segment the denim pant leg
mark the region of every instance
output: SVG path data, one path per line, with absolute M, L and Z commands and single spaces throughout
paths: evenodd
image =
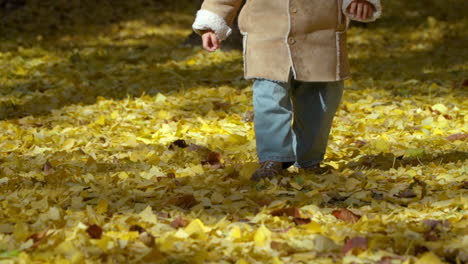
M 296 166 L 304 168 L 315 166 L 323 160 L 326 150 L 329 136 L 334 116 L 341 101 L 343 90 L 343 81 L 333 82 L 304 82 L 292 81 L 292 92 L 291 96 L 294 113 L 294 120 L 293 124 L 295 152 L 296 158 Z
M 295 162 L 295 157 L 293 147 L 293 138 L 291 124 L 293 115 L 291 102 L 289 94 L 290 90 L 290 82 L 286 83 L 276 82 L 268 80 L 259 79 L 254 82 L 253 89 L 254 119 L 254 126 L 256 137 L 257 152 L 260 163 L 269 160 L 284 162 Z

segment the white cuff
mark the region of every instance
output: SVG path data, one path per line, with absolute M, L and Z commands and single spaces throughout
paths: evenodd
M 193 30 L 200 35 L 202 31 L 209 30 L 213 30 L 214 32 L 220 40 L 224 40 L 228 38 L 231 34 L 232 30 L 227 24 L 225 20 L 220 16 L 213 12 L 206 10 L 198 10 L 195 21 L 192 26 Z
M 365 0 L 370 3 L 374 6 L 375 10 L 373 14 L 369 19 L 363 20 L 357 18 L 349 13 L 347 10 L 349 6 L 354 0 L 344 0 L 343 3 L 342 10 L 343 12 L 349 19 L 361 22 L 372 22 L 376 20 L 381 16 L 382 12 L 382 8 L 380 0 Z

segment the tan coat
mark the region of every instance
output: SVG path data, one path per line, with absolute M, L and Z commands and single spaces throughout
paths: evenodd
M 346 9 L 353 0 L 248 0 L 239 13 L 239 27 L 244 37 L 244 70 L 246 79 L 261 78 L 286 82 L 292 70 L 295 79 L 301 81 L 335 81 L 350 77 L 346 45 L 346 34 L 347 22 Z M 192 28 L 198 32 L 209 29 L 213 30 L 219 38 L 223 40 L 229 36 L 231 32 L 230 26 L 233 22 L 242 4 L 242 0 L 205 0 Z M 381 14 L 380 0 L 366 0 L 373 4 L 376 11 L 370 21 L 377 19 Z

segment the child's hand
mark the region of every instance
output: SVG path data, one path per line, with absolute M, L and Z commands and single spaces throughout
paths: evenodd
M 220 46 L 220 42 L 219 39 L 213 31 L 210 30 L 205 32 L 202 35 L 203 44 L 203 48 L 208 51 L 213 52 L 217 50 Z
M 349 6 L 347 11 L 353 16 L 358 19 L 363 20 L 365 20 L 370 19 L 375 11 L 374 7 L 372 4 L 365 0 L 354 0 Z

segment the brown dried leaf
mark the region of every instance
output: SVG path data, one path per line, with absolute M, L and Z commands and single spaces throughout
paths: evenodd
M 343 208 L 339 210 L 334 210 L 332 213 L 336 218 L 344 221 L 347 223 L 354 223 L 358 221 L 361 217 L 360 215 L 355 214 L 351 211 L 345 208 Z
M 417 195 L 412 189 L 408 188 L 405 189 L 401 191 L 397 194 L 395 194 L 396 197 L 401 198 L 413 198 L 417 197 Z
M 176 140 L 170 144 L 169 149 L 175 149 L 175 147 L 183 148 L 187 148 L 188 146 L 188 145 L 185 140 L 181 139 L 177 139 L 179 140 Z
M 356 253 L 354 252 L 364 251 L 368 249 L 368 239 L 365 237 L 355 237 L 346 241 L 346 242 L 342 250 L 345 254 L 351 251 L 351 252 Z
M 138 232 L 140 234 L 146 232 L 146 230 L 142 227 L 138 225 L 132 225 L 129 230 L 133 232 Z
M 433 229 L 441 227 L 448 227 L 450 224 L 450 222 L 446 220 L 445 221 L 439 220 L 426 219 L 424 220 L 423 221 L 424 226 L 425 225 L 431 229 Z
M 295 218 L 299 218 L 301 217 L 300 212 L 297 208 L 293 207 L 289 207 L 287 208 L 283 208 L 277 209 L 271 212 L 270 214 L 273 216 L 290 216 Z
M 445 114 L 444 113 L 443 117 L 448 120 L 453 120 L 453 117 L 451 115 Z
M 208 153 L 212 151 L 208 148 L 204 146 L 195 144 L 191 144 L 187 146 L 189 151 L 198 152 L 204 153 L 204 152 Z
M 367 143 L 367 142 L 362 140 L 358 140 L 354 142 L 354 146 L 355 145 L 360 148 L 361 147 L 365 146 Z
M 231 106 L 232 105 L 228 102 L 214 102 L 214 110 L 221 110 L 225 111 L 229 109 Z
M 294 218 L 294 223 L 297 225 L 303 225 L 308 224 L 312 221 L 311 220 L 310 218 Z
M 453 134 L 449 136 L 446 137 L 447 140 L 452 141 L 462 140 L 461 141 L 468 139 L 468 134 L 462 133 L 456 133 L 458 134 Z
M 466 86 L 464 87 L 468 86 L 468 79 L 467 79 L 463 81 L 462 86 Z
M 245 112 L 242 116 L 242 120 L 247 123 L 248 122 L 253 122 L 254 120 L 254 112 L 252 111 L 248 111 L 250 112 Z
M 55 171 L 55 170 L 49 161 L 48 161 L 43 165 L 42 170 L 45 175 L 49 175 L 54 173 Z
M 444 228 L 448 228 L 450 226 L 450 222 L 446 220 L 445 221 L 439 220 L 438 220 L 427 219 L 423 220 L 423 224 L 430 230 L 427 231 L 423 234 L 426 241 L 437 241 L 441 239 L 441 234 L 444 229 Z
M 398 256 L 384 256 L 376 263 L 379 264 L 391 264 L 393 263 L 392 260 L 399 260 L 403 262 L 405 259 L 404 257 Z
M 47 233 L 50 230 L 48 229 L 45 230 L 39 233 L 34 234 L 28 237 L 27 240 L 32 239 L 34 243 L 31 247 L 32 248 L 37 248 L 42 241 L 48 236 Z
M 288 243 L 284 242 L 275 241 L 271 241 L 270 246 L 273 250 L 281 252 L 286 252 L 286 255 L 289 255 L 296 252 L 296 250 L 295 248 L 290 246 Z
M 172 221 L 170 225 L 174 228 L 176 229 L 180 227 L 184 227 L 188 224 L 186 220 L 181 217 L 183 216 L 178 216 L 177 218 Z
M 103 231 L 101 227 L 95 224 L 91 225 L 86 229 L 86 231 L 91 238 L 94 239 L 100 239 L 102 236 Z
M 210 151 L 212 152 L 209 152 L 206 158 L 201 162 L 203 166 L 204 165 L 211 165 L 211 167 L 215 169 L 222 168 L 223 166 L 223 164 L 221 162 L 221 154 L 216 152 Z
M 440 240 L 441 236 L 440 231 L 436 229 L 434 229 L 424 233 L 424 239 L 427 241 L 436 241 Z
M 144 232 L 139 235 L 140 242 L 141 240 L 146 246 L 151 248 L 152 247 L 155 245 L 155 237 L 151 234 L 148 232 Z
M 328 202 L 330 204 L 338 204 L 344 201 L 350 197 L 348 196 L 343 196 L 338 193 L 335 191 L 331 191 L 326 193 L 327 196 L 331 198 L 330 199 Z
M 169 213 L 167 212 L 158 211 L 156 214 L 158 217 L 158 218 L 167 219 L 171 217 Z
M 155 237 L 142 227 L 138 225 L 132 225 L 129 230 L 133 232 L 138 232 L 140 241 L 142 241 L 145 245 L 149 247 L 153 247 L 155 244 Z
M 421 195 L 420 199 L 423 199 L 426 195 L 427 191 L 426 187 L 426 183 L 416 178 L 413 178 L 413 182 L 405 189 L 401 191 L 397 194 L 395 194 L 395 197 L 402 198 L 413 198 L 417 197 L 417 195 L 414 189 L 416 186 L 420 186 L 421 188 Z
M 422 245 L 415 245 L 414 249 L 415 255 L 419 255 L 429 251 L 429 250 L 426 246 Z
M 382 193 L 377 192 L 373 191 L 372 194 L 372 198 L 375 200 L 383 200 L 384 198 L 384 194 Z
M 183 209 L 184 209 L 188 210 L 199 203 L 196 199 L 192 194 L 183 194 L 185 195 L 180 195 L 173 198 L 168 202 Z

